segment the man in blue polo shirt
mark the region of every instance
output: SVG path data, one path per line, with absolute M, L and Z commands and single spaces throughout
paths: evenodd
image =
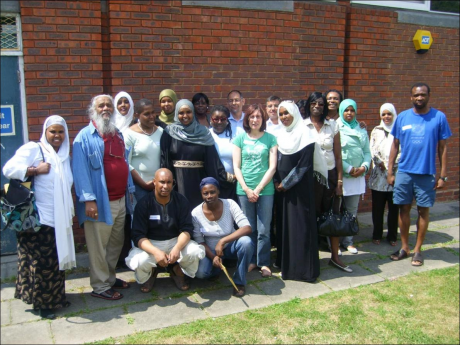
M 412 260 L 412 266 L 423 266 L 423 259 L 421 249 L 429 223 L 429 208 L 433 206 L 437 189 L 442 189 L 447 181 L 447 145 L 446 140 L 452 135 L 445 114 L 440 111 L 429 106 L 430 88 L 426 83 L 417 83 L 411 87 L 411 100 L 414 107 L 399 114 L 396 120 L 391 133 L 394 137 L 390 153 L 387 180 L 390 185 L 394 185 L 393 198 L 394 204 L 398 204 L 400 209 L 399 224 L 402 244 L 401 249 L 389 256 L 394 262 L 408 257 L 410 252 L 408 238 L 409 240 L 410 214 L 411 206 L 414 196 L 417 204 L 418 216 L 416 223 L 417 229 L 417 239 Z M 401 156 L 396 177 L 393 169 L 398 150 L 401 145 Z M 440 166 L 440 175 L 436 177 L 436 152 L 438 153 Z

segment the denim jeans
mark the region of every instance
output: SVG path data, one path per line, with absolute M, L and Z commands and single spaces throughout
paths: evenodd
M 268 195 L 260 196 L 257 202 L 253 203 L 249 201 L 246 195 L 238 195 L 238 196 L 242 209 L 249 221 L 252 229 L 251 238 L 256 249 L 251 260 L 251 264 L 257 264 L 258 267 L 266 266 L 270 266 L 270 253 L 271 249 L 270 236 L 270 226 L 272 215 L 272 206 L 273 208 L 274 195 Z
M 360 195 L 352 195 L 348 196 L 344 196 L 343 198 L 347 211 L 352 214 L 356 216 L 357 216 L 357 214 L 359 202 Z M 343 247 L 346 248 L 353 245 L 353 236 L 346 236 L 340 238 L 340 242 Z
M 134 194 L 135 198 L 135 203 L 136 205 L 138 201 L 150 192 L 150 191 L 144 189 L 135 183 L 135 190 Z
M 254 246 L 250 237 L 248 236 L 243 236 L 238 239 L 228 244 L 224 250 L 224 255 L 222 259 L 237 259 L 237 268 L 233 275 L 234 283 L 240 285 L 246 285 L 246 275 L 254 250 Z M 213 266 L 212 260 L 205 256 L 200 262 L 196 276 L 197 278 L 204 279 L 215 276 L 220 273 L 221 269 Z M 215 254 L 215 248 L 210 248 L 213 253 Z

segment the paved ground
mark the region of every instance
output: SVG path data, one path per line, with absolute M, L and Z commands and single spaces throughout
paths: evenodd
M 409 259 L 393 263 L 387 256 L 396 250 L 384 241 L 378 246 L 371 243 L 372 225 L 371 217 L 369 213 L 359 215 L 361 231 L 354 239 L 360 252 L 356 255 L 344 253 L 343 260 L 353 268 L 354 273 L 348 274 L 327 265 L 330 255 L 327 251 L 320 251 L 321 263 L 321 275 L 317 283 L 313 284 L 281 280 L 278 271 L 274 269 L 275 276 L 266 280 L 257 272 L 251 272 L 248 277 L 247 295 L 242 299 L 232 297 L 230 284 L 223 275 L 216 282 L 202 281 L 193 281 L 191 290 L 186 293 L 181 292 L 175 288 L 171 279 L 165 274 L 160 274 L 150 295 L 141 293 L 131 271 L 121 271 L 117 276 L 132 282 L 129 290 L 122 290 L 124 298 L 117 301 L 107 301 L 91 297 L 88 274 L 86 269 L 88 260 L 86 254 L 79 254 L 77 259 L 80 267 L 67 278 L 66 288 L 68 299 L 73 304 L 68 308 L 60 311 L 56 320 L 46 321 L 31 312 L 30 307 L 19 300 L 14 299 L 14 283 L 5 283 L 1 285 L 1 344 L 72 344 L 88 342 L 126 335 L 139 331 L 144 331 L 171 326 L 211 317 L 217 317 L 286 301 L 295 297 L 306 298 L 330 292 L 383 281 L 406 275 L 414 271 L 425 271 L 459 264 L 459 202 L 437 203 L 431 210 L 431 221 L 424 248 L 425 266 L 418 268 L 412 267 Z M 1 257 L 1 271 L 2 281 L 16 273 L 16 257 Z M 412 225 L 410 238 L 413 246 L 415 238 L 415 229 Z M 413 220 L 417 216 L 413 210 Z

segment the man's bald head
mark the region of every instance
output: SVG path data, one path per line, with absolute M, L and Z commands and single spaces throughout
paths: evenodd
M 173 188 L 173 175 L 170 170 L 165 168 L 161 168 L 156 171 L 153 181 L 155 189 L 155 194 L 157 201 L 163 200 L 168 202 L 170 195 Z

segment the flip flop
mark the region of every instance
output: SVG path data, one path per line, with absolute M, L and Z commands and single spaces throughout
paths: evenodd
M 381 241 L 382 240 L 374 239 L 372 241 L 373 244 L 379 245 Z
M 170 272 L 170 276 L 173 280 L 176 286 L 179 290 L 184 291 L 188 290 L 190 287 L 186 280 L 185 275 L 183 276 L 178 276 L 174 270 L 173 268 Z
M 424 260 L 420 252 L 415 252 L 411 262 L 412 266 L 418 267 L 423 266 L 424 262 Z
M 140 290 L 140 291 L 144 293 L 148 293 L 152 291 L 156 278 L 159 272 L 158 269 L 153 268 L 151 275 L 151 276 L 146 282 L 141 285 Z
M 130 288 L 130 284 L 127 282 L 120 279 L 116 278 L 116 280 L 112 288 L 122 289 L 126 289 Z
M 108 300 L 118 300 L 124 297 L 123 296 L 121 293 L 119 293 L 111 288 L 101 293 L 96 293 L 93 291 L 91 292 L 91 296 L 94 297 L 103 299 Z
M 397 242 L 398 241 L 389 241 L 389 244 L 392 246 L 396 246 Z
M 402 250 L 397 251 L 390 255 L 390 259 L 394 261 L 398 261 L 407 258 L 408 256 L 407 252 L 405 250 L 401 249 Z

